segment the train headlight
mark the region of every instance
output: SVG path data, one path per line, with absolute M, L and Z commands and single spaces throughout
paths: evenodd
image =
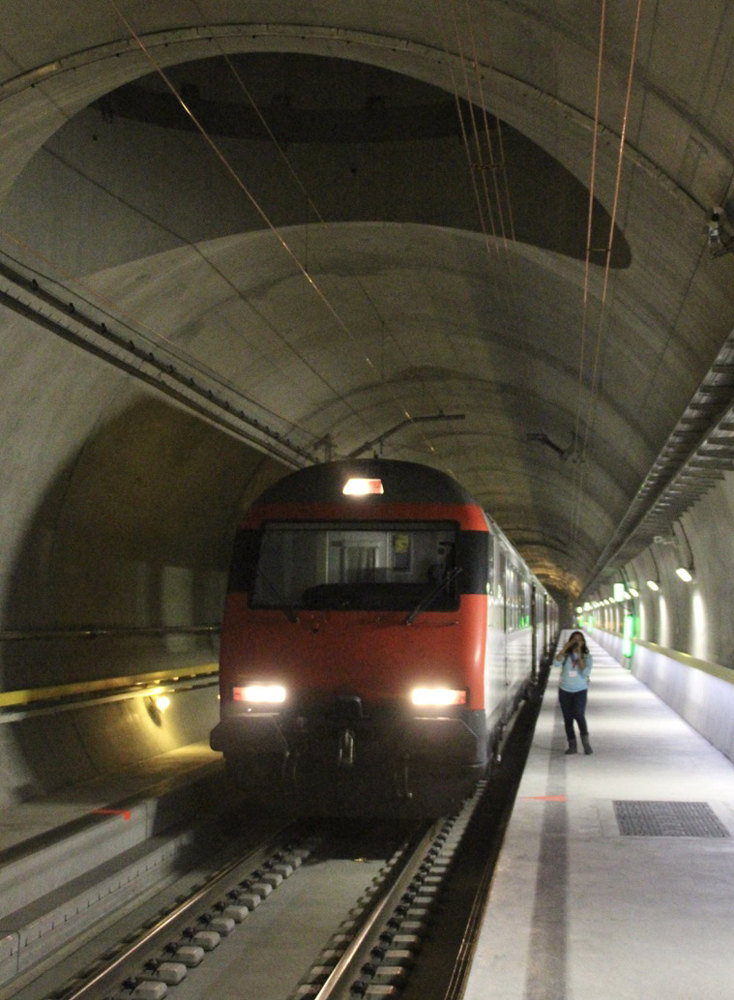
M 233 700 L 252 705 L 267 705 L 282 704 L 286 699 L 286 689 L 283 685 L 268 683 L 250 683 L 233 687 Z
M 416 687 L 411 692 L 411 700 L 414 705 L 420 707 L 442 707 L 467 705 L 467 689 L 458 690 L 440 687 Z

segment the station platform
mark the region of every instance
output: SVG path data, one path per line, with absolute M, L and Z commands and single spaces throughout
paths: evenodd
M 498 863 L 463 1000 L 708 1000 L 734 996 L 734 954 L 730 937 L 734 919 L 734 765 L 587 635 L 593 662 L 587 716 L 593 755 L 565 756 L 566 738 L 557 697 L 559 668 L 552 668 L 528 761 Z

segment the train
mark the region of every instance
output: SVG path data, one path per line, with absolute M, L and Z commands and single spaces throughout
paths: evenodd
M 223 754 L 229 779 L 261 807 L 287 807 L 301 815 L 422 817 L 446 815 L 459 806 L 496 757 L 509 720 L 536 684 L 539 667 L 551 652 L 558 628 L 557 605 L 482 506 L 450 475 L 424 464 L 381 458 L 330 461 L 287 474 L 257 498 L 237 530 L 225 604 L 220 647 L 220 720 L 210 735 L 210 746 Z

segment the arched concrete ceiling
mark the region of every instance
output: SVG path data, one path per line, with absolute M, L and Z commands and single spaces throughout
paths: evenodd
M 600 4 L 570 0 L 528 5 L 518 0 L 391 2 L 5 0 L 0 28 L 0 262 L 8 269 L 2 289 L 37 296 L 37 286 L 157 350 L 172 352 L 278 434 L 275 462 L 120 369 L 82 352 L 43 326 L 44 303 L 0 315 L 6 502 L 0 525 L 10 621 L 29 623 L 39 567 L 57 564 L 84 541 L 76 580 L 47 602 L 38 621 L 109 615 L 86 571 L 101 540 L 126 560 L 133 578 L 144 555 L 134 527 L 141 489 L 146 493 L 143 539 L 160 538 L 160 562 L 222 572 L 226 535 L 241 503 L 301 453 L 346 455 L 411 417 L 415 419 L 385 441 L 384 453 L 449 468 L 486 506 L 542 578 L 562 592 L 577 595 L 733 325 L 731 256 L 712 258 L 705 238 L 712 205 L 727 205 L 732 183 L 734 75 L 729 51 L 734 18 L 727 0 L 642 5 L 627 101 L 638 3 L 625 0 L 608 6 L 596 138 L 595 111 Z M 203 135 L 177 111 L 161 72 L 206 123 Z M 249 94 L 282 145 L 257 130 Z M 585 263 L 592 165 L 594 194 L 589 268 Z M 604 267 L 613 213 L 616 225 L 610 265 Z M 439 413 L 464 415 L 462 420 L 419 421 Z M 118 509 L 111 519 L 99 518 L 105 502 Z M 43 547 L 55 537 L 56 564 Z

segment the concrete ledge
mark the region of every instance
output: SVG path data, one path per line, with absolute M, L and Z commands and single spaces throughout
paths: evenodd
M 162 884 L 178 876 L 182 856 L 200 840 L 210 844 L 218 804 L 232 801 L 232 790 L 228 787 L 220 761 L 200 768 L 196 777 L 170 779 L 137 801 L 86 815 L 83 819 L 29 840 L 0 855 L 0 986 L 38 966 L 67 942 L 89 930 L 127 903 L 158 891 Z
M 189 830 L 176 836 L 146 841 L 112 861 L 106 863 L 0 920 L 0 984 L 4 984 L 41 962 L 69 940 L 96 924 L 129 900 L 141 896 L 167 876 L 175 874 L 181 854 L 193 844 L 194 834 Z
M 91 805 L 80 818 L 27 839 L 0 853 L 0 919 L 128 851 L 165 832 L 176 828 L 212 805 L 225 781 L 222 763 L 218 759 L 192 773 L 172 777 L 155 787 L 149 784 L 136 799 L 130 798 L 97 808 Z M 18 822 L 29 821 L 26 811 L 33 808 L 32 804 L 18 814 Z
M 33 840 L 27 845 L 28 849 L 20 856 L 4 862 L 0 868 L 0 927 L 4 926 L 4 918 L 41 897 L 132 848 L 146 841 L 151 834 L 150 813 L 155 810 L 155 801 L 144 801 L 117 815 L 94 817 L 76 825 L 79 829 L 73 831 L 58 831 L 56 841 L 33 851 Z

